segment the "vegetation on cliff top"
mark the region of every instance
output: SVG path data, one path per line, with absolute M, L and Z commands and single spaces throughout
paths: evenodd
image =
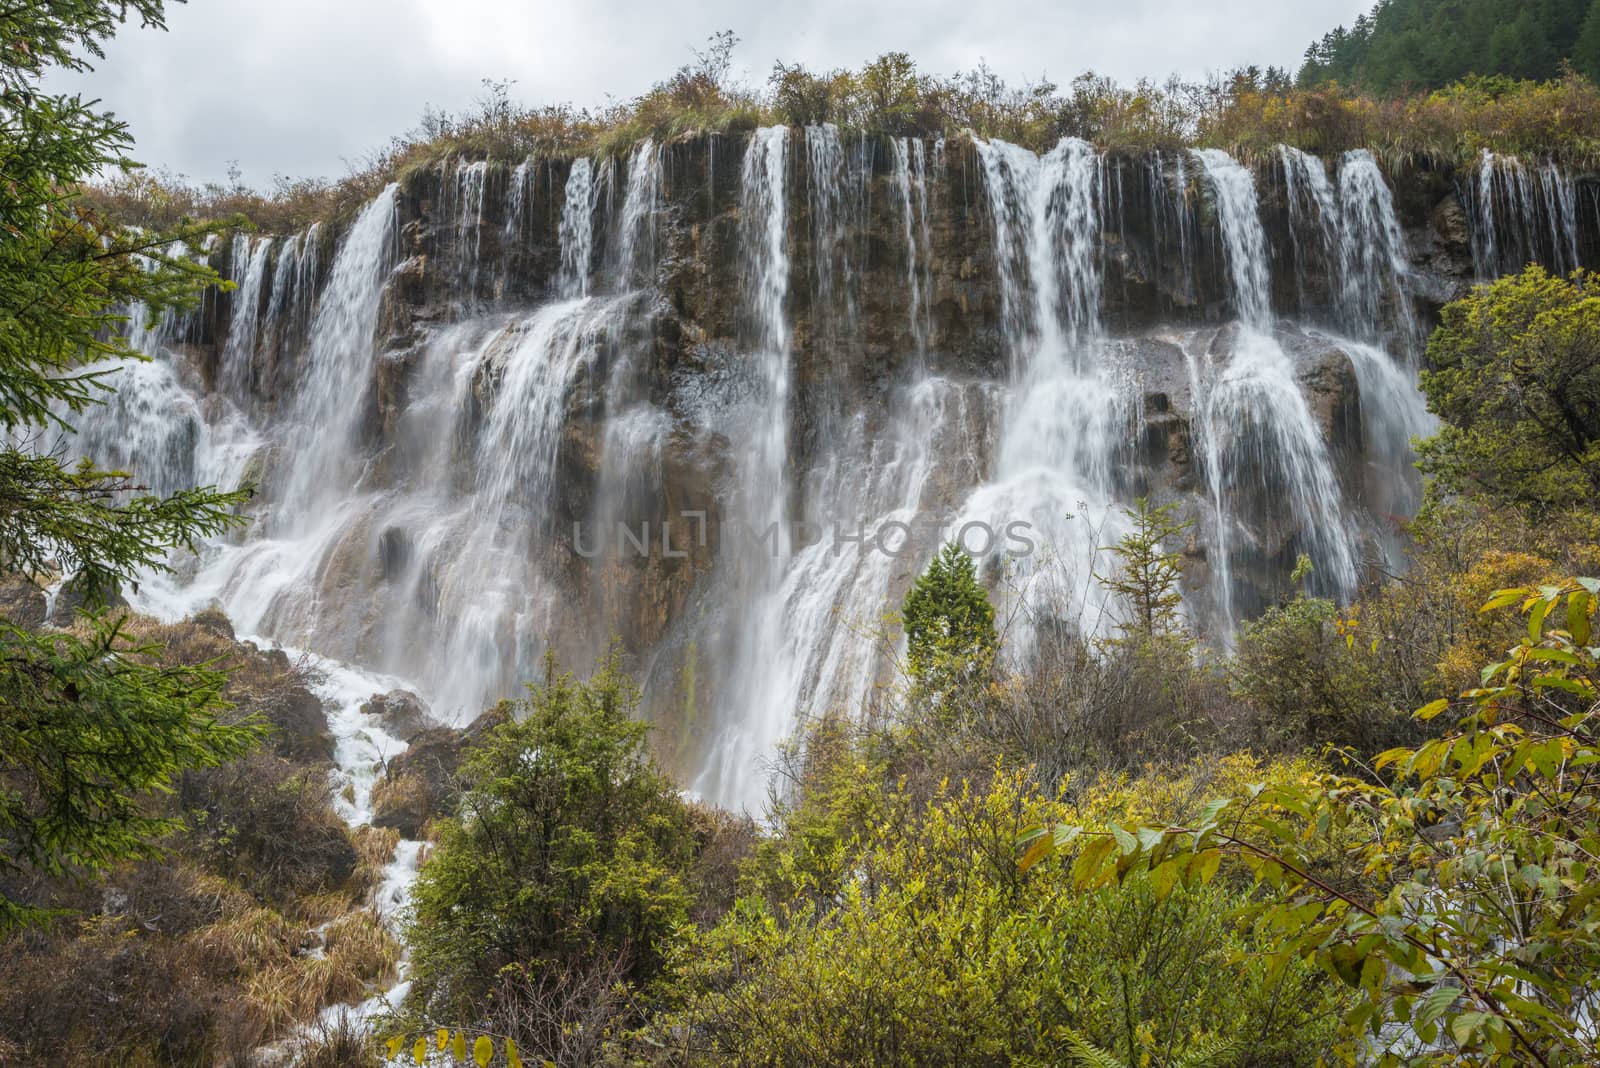
M 523 107 L 512 99 L 512 81 L 488 81 L 476 107 L 461 114 L 429 110 L 418 127 L 368 156 L 350 176 L 338 181 L 277 177 L 270 192 L 257 192 L 238 180 L 194 186 L 180 176 L 135 172 L 90 188 L 91 201 L 140 224 L 165 225 L 186 217 L 241 213 L 274 233 L 299 229 L 314 220 L 345 217 L 389 180 L 452 158 L 565 158 L 593 154 L 621 156 L 646 136 L 661 142 L 688 135 L 741 133 L 763 125 L 833 123 L 848 132 L 879 136 L 999 138 L 1043 151 L 1070 135 L 1110 149 L 1135 151 L 1217 147 L 1245 158 L 1262 157 L 1283 143 L 1322 155 L 1369 147 L 1389 166 L 1465 163 L 1484 149 L 1590 165 L 1600 153 L 1600 88 L 1571 72 L 1540 81 L 1477 77 L 1427 94 L 1387 98 L 1332 85 L 1298 87 L 1282 69 L 1246 67 L 1199 82 L 1142 80 L 1128 87 L 1088 71 L 1064 86 L 1045 80 L 1012 86 L 985 66 L 947 77 L 923 72 L 905 52 L 886 53 L 856 70 L 810 71 L 799 65 L 775 64 L 765 86 L 752 87 L 735 78 L 732 54 L 738 38 L 726 32 L 715 35 L 696 59 L 636 99 L 593 111 L 566 104 Z

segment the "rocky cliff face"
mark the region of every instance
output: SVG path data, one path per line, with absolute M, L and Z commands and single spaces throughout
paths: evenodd
M 885 524 L 1026 523 L 1078 608 L 1013 588 L 1002 545 L 985 546 L 997 594 L 1026 602 L 1031 620 L 1115 615 L 1097 592 L 1095 548 L 1116 538 L 1119 509 L 1141 495 L 1180 502 L 1195 531 L 1185 549 L 1189 612 L 1216 636 L 1283 594 L 1297 554 L 1311 553 L 1322 592 L 1348 596 L 1367 567 L 1396 553 L 1394 525 L 1416 505 L 1405 440 L 1428 425 L 1413 385 L 1425 328 L 1441 304 L 1518 254 L 1566 267 L 1600 255 L 1573 205 L 1594 203 L 1595 187 L 1566 176 L 1519 186 L 1507 161 L 1487 160 L 1471 174 L 1419 168 L 1385 178 L 1365 153 L 1326 163 L 1290 151 L 1246 169 L 1217 154 L 1123 155 L 1068 144 L 1042 159 L 1002 145 L 864 139 L 816 129 L 641 145 L 625 160 L 449 161 L 409 173 L 350 225 L 237 241 L 211 254 L 238 287 L 151 338 L 191 409 L 183 418 L 133 421 L 208 477 L 250 473 L 264 487 L 257 530 L 192 562 L 181 596 L 219 598 L 244 627 L 390 672 L 420 688 L 435 707 L 468 715 L 536 671 L 546 647 L 580 665 L 616 637 L 642 668 L 651 710 L 682 776 L 722 801 L 748 800 L 748 769 L 798 712 L 867 699 L 882 664 L 868 630 L 893 607 L 943 535 L 924 534 L 896 555 L 868 547 Z M 1041 575 L 1043 551 L 1020 568 Z

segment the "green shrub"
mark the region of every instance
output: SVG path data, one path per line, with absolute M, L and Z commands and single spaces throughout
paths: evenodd
M 1273 975 L 1252 960 L 1255 938 L 1230 919 L 1243 896 L 1224 884 L 1199 885 L 1160 898 L 1144 878 L 1080 893 L 1060 869 L 1026 875 L 1017 868 L 1014 842 L 1022 827 L 1066 812 L 1031 789 L 1023 775 L 1003 773 L 984 791 L 956 787 L 919 812 L 890 803 L 845 859 L 844 876 L 832 898 L 775 903 L 751 894 L 711 932 L 691 937 L 678 951 L 668 985 L 678 1007 L 654 1021 L 637 1044 L 660 1062 L 678 1064 L 1012 1065 L 1062 1063 L 1068 1054 L 1067 1028 L 1138 1063 L 1223 1037 L 1242 1040 L 1256 1065 L 1303 1063 L 1305 1049 L 1328 1050 L 1340 1000 L 1330 982 L 1298 966 Z
M 654 766 L 645 747 L 648 725 L 635 718 L 640 696 L 611 655 L 586 683 L 554 671 L 518 705 L 511 720 L 491 730 L 463 764 L 463 796 L 457 817 L 439 821 L 439 845 L 420 873 L 406 937 L 413 952 L 413 1008 L 432 1018 L 457 1024 L 478 1018 L 496 977 L 505 967 L 571 967 L 624 958 L 623 978 L 641 983 L 656 973 L 672 932 L 685 921 L 691 903 L 685 882 L 694 860 L 687 807 L 671 783 Z

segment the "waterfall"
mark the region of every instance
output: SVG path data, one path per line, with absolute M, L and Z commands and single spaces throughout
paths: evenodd
M 291 455 L 292 469 L 282 517 L 294 523 L 315 516 L 318 508 L 343 497 L 349 489 L 340 475 L 352 468 L 355 461 L 353 436 L 362 407 L 357 401 L 365 389 L 375 359 L 375 340 L 380 300 L 395 258 L 396 220 L 399 186 L 393 183 L 364 207 L 338 248 L 310 330 L 310 343 L 301 368 L 294 415 L 304 435 Z
M 1568 175 L 1564 174 L 1554 161 L 1548 161 L 1540 168 L 1540 187 L 1543 195 L 1556 271 L 1563 275 L 1569 274 L 1580 266 L 1575 181 Z
M 1236 313 L 1240 321 L 1262 329 L 1269 326 L 1271 319 L 1269 264 L 1265 232 L 1260 221 L 1254 176 L 1220 149 L 1195 150 L 1212 189 Z
M 596 351 L 588 326 L 591 297 L 547 305 L 502 335 L 484 358 L 487 365 L 499 378 L 481 436 L 475 468 L 480 493 L 491 507 L 487 520 L 501 515 L 511 500 L 524 499 L 543 509 L 553 493 L 556 449 L 565 420 L 568 391 L 579 370 L 592 361 Z
M 477 298 L 477 284 L 481 252 L 483 215 L 488 161 L 463 162 L 458 165 L 455 177 L 455 195 L 457 208 L 455 230 L 460 261 L 455 279 L 459 298 L 463 300 L 468 311 Z
M 681 729 L 665 758 L 707 799 L 737 807 L 758 807 L 766 785 L 763 762 L 802 716 L 859 711 L 889 677 L 893 653 L 877 628 L 942 541 L 961 538 L 981 567 L 1006 619 L 1008 656 L 1027 657 L 1038 634 L 1066 628 L 1091 637 L 1116 625 L 1121 610 L 1101 579 L 1133 498 L 1149 493 L 1199 519 L 1185 606 L 1203 633 L 1225 639 L 1236 621 L 1282 594 L 1283 581 L 1300 551 L 1315 558 L 1314 590 L 1345 596 L 1355 588 L 1358 546 L 1398 553 L 1398 538 L 1385 536 L 1417 504 L 1408 440 L 1431 425 L 1414 382 L 1419 337 L 1410 329 L 1412 279 L 1394 193 L 1366 152 L 1330 161 L 1282 148 L 1272 162 L 1286 199 L 1257 198 L 1256 177 L 1222 152 L 1107 157 L 1068 138 L 1042 155 L 994 139 L 951 151 L 913 139 L 845 136 L 831 126 L 766 130 L 697 144 L 637 142 L 624 157 L 498 164 L 451 162 L 417 179 L 438 182 L 436 211 L 405 219 L 406 244 L 446 253 L 408 260 L 392 291 L 402 215 L 429 202 L 391 186 L 340 231 L 239 239 L 232 259 L 240 289 L 220 324 L 130 309 L 129 332 L 155 360 L 118 370 L 123 387 L 72 446 L 138 470 L 150 485 L 229 484 L 246 470 L 260 487 L 259 520 L 181 562 L 180 575 L 142 582 L 141 607 L 184 613 L 216 598 L 240 630 L 403 677 L 444 719 L 464 720 L 535 674 L 547 648 L 580 668 L 614 630 L 627 642 L 646 684 L 651 713 Z M 1500 251 L 1532 240 L 1571 263 L 1576 242 L 1571 180 L 1558 168 L 1500 162 L 1489 167 L 1487 228 L 1473 224 Z M 683 560 L 574 551 L 623 523 L 661 547 L 660 520 L 682 524 L 680 510 L 703 509 L 712 538 Z M 220 351 L 259 404 L 205 394 L 207 361 Z M 989 242 L 969 262 L 935 263 L 932 239 Z M 933 282 L 965 313 L 941 318 L 932 337 Z M 1533 205 L 1535 227 L 1518 230 L 1506 205 Z M 1019 556 L 1008 534 L 1014 523 L 1037 548 Z M 1143 305 L 1168 309 L 1163 322 L 1143 323 Z
M 265 321 L 269 332 L 278 327 L 286 305 L 292 306 L 296 298 L 296 287 L 300 273 L 299 260 L 306 235 L 296 235 L 280 242 L 277 262 L 273 273 Z
M 835 125 L 812 125 L 805 129 L 811 252 L 813 322 L 821 337 L 834 350 L 859 343 L 856 300 L 850 245 L 846 228 L 855 221 L 851 216 L 854 200 L 845 153 Z
M 662 190 L 662 150 L 647 137 L 635 146 L 628 165 L 626 190 L 619 224 L 617 277 L 619 286 L 624 289 L 649 280 L 655 269 L 657 230 Z
M 507 198 L 503 236 L 503 245 L 508 256 L 512 247 L 522 239 L 527 223 L 527 205 L 529 197 L 529 185 L 534 168 L 534 158 L 526 157 L 512 171 L 508 181 Z
M 785 306 L 789 287 L 786 193 L 787 127 L 776 126 L 757 129 L 747 146 L 741 176 L 740 233 L 744 330 L 750 350 L 749 396 L 729 430 L 742 466 L 727 510 L 742 531 L 724 537 L 722 550 L 740 587 L 739 602 L 727 621 L 732 628 L 732 666 L 721 708 L 719 737 L 695 786 L 696 791 L 733 807 L 758 808 L 767 779 L 758 765 L 791 728 L 794 696 L 788 664 L 776 658 L 784 626 L 781 581 L 791 550 L 786 524 L 790 370 L 789 329 Z
M 1313 253 L 1300 245 L 1302 234 L 1310 232 L 1317 236 L 1316 263 L 1331 275 L 1341 222 L 1340 208 L 1322 160 L 1298 149 L 1280 145 L 1279 152 L 1285 178 L 1285 189 L 1290 218 L 1289 230 L 1294 258 L 1297 299 L 1302 316 L 1309 312 L 1307 277 L 1307 263 Z
M 572 162 L 566 185 L 564 204 L 560 221 L 561 269 L 557 292 L 565 298 L 588 296 L 590 288 L 590 276 L 593 253 L 593 218 L 595 207 L 596 184 L 589 158 L 579 158 Z
M 1500 155 L 1485 149 L 1463 199 L 1467 207 L 1477 279 L 1486 282 L 1502 274 L 1519 272 L 1530 263 L 1538 263 L 1559 274 L 1566 274 L 1580 266 L 1575 182 L 1553 161 L 1545 161 L 1534 175 L 1518 157 Z
M 1345 153 L 1339 172 L 1339 200 L 1340 206 L 1339 261 L 1341 281 L 1339 322 L 1344 330 L 1359 338 L 1375 339 L 1381 336 L 1386 307 L 1390 309 L 1404 357 L 1411 361 L 1420 332 L 1412 306 L 1403 289 L 1404 281 L 1409 273 L 1408 252 L 1389 188 L 1372 154 L 1364 149 Z
M 1093 146 L 1068 138 L 1043 157 L 998 140 L 978 144 L 993 225 L 1004 334 L 1012 376 L 991 478 L 968 497 L 954 526 L 957 536 L 977 524 L 999 532 L 1026 523 L 1042 553 L 1018 561 L 1019 631 L 1009 639 L 1025 656 L 1038 626 L 1050 618 L 1066 620 L 1087 635 L 1102 630 L 1112 609 L 1095 572 L 1098 550 L 1120 537 L 1122 518 L 1115 506 L 1114 460 L 1131 424 L 1130 399 L 1109 366 L 1100 321 L 1102 280 L 1098 253 L 1103 172 Z
M 1313 558 L 1318 586 L 1345 596 L 1353 592 L 1358 574 L 1340 491 L 1326 443 L 1298 383 L 1293 362 L 1272 333 L 1267 245 L 1252 174 L 1219 149 L 1195 152 L 1211 187 L 1240 323 L 1226 366 L 1217 367 L 1217 352 L 1208 350 L 1203 360 L 1189 353 L 1190 374 L 1200 423 L 1201 448 L 1214 511 L 1217 599 L 1229 637 L 1235 624 L 1232 553 L 1242 537 L 1248 542 L 1247 511 L 1269 515 L 1285 503 L 1301 539 Z
M 262 292 L 267 276 L 267 265 L 273 241 L 270 237 L 255 239 L 242 233 L 235 237 L 233 244 L 232 267 L 238 287 L 234 293 L 230 328 L 221 360 L 221 381 L 225 393 L 236 400 L 243 400 L 254 386 L 254 361 L 261 311 Z M 243 265 L 243 277 L 236 277 Z
M 894 158 L 894 183 L 899 196 L 906 253 L 906 276 L 911 337 L 919 354 L 925 354 L 931 329 L 930 318 L 931 283 L 929 263 L 931 256 L 928 209 L 926 149 L 922 139 L 896 138 L 891 141 Z

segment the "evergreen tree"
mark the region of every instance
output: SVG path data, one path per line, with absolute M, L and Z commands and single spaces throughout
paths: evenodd
M 1335 82 L 1381 93 L 1443 87 L 1473 75 L 1543 80 L 1559 77 L 1566 59 L 1580 72 L 1593 74 L 1594 64 L 1585 60 L 1582 37 L 1592 5 L 1589 0 L 1530 0 L 1510 6 L 1502 0 L 1381 0 L 1369 14 L 1359 17 L 1349 31 L 1340 26 L 1309 48 L 1298 79 L 1305 87 Z M 1600 54 L 1591 44 L 1590 55 Z
M 130 168 L 127 127 L 76 96 L 45 93 L 40 79 L 51 68 L 83 70 L 127 16 L 160 28 L 162 0 L 54 0 L 10 5 L 0 13 L 0 385 L 0 425 L 8 432 L 0 455 L 0 568 L 39 581 L 69 573 L 92 607 L 146 571 L 163 568 L 168 553 L 234 525 L 243 494 L 190 489 L 165 498 L 146 495 L 132 474 L 68 461 L 41 441 L 102 400 L 112 383 L 107 359 L 138 359 L 121 333 L 128 307 L 141 302 L 153 312 L 189 304 L 215 275 L 169 250 L 215 229 L 188 224 L 170 233 L 133 232 L 98 217 L 74 196 L 79 184 L 108 168 Z M 158 667 L 154 650 L 128 642 L 116 622 L 98 618 L 72 632 L 39 634 L 0 619 L 0 874 L 81 872 L 145 854 L 174 824 L 153 813 L 147 796 L 166 790 L 181 769 L 217 764 L 245 750 L 259 733 L 253 724 L 227 723 L 219 673 L 204 669 Z M 0 892 L 0 930 L 30 916 L 30 910 Z
M 1178 542 L 1190 527 L 1189 523 L 1174 518 L 1175 504 L 1151 507 L 1148 498 L 1139 498 L 1133 509 L 1123 510 L 1133 527 L 1110 551 L 1119 562 L 1115 574 L 1100 577 L 1104 584 L 1123 599 L 1129 611 L 1128 621 L 1121 625 L 1125 638 L 1145 643 L 1183 634 L 1184 627 L 1180 611 L 1182 600 L 1180 588 L 1182 573 L 1180 555 L 1163 547 Z
M 913 676 L 924 677 L 973 664 L 986 667 L 998 645 L 993 606 L 978 579 L 972 558 L 954 541 L 945 546 L 907 593 L 902 610 L 902 620 L 908 643 L 908 656 Z
M 461 773 L 463 791 L 458 817 L 439 822 L 437 850 L 419 876 L 406 940 L 414 952 L 414 1001 L 425 1010 L 451 1020 L 472 1019 L 495 980 L 509 970 L 579 969 L 622 962 L 618 977 L 644 983 L 658 972 L 672 932 L 685 921 L 690 901 L 687 879 L 694 852 L 687 808 L 673 784 L 652 762 L 647 746 L 648 724 L 638 717 L 640 694 L 611 652 L 586 683 L 561 673 L 547 660 L 547 682 L 529 688 L 529 696 L 469 754 Z
M 1600 0 L 1593 0 L 1583 23 L 1571 56 L 1571 62 L 1575 71 L 1600 84 Z

